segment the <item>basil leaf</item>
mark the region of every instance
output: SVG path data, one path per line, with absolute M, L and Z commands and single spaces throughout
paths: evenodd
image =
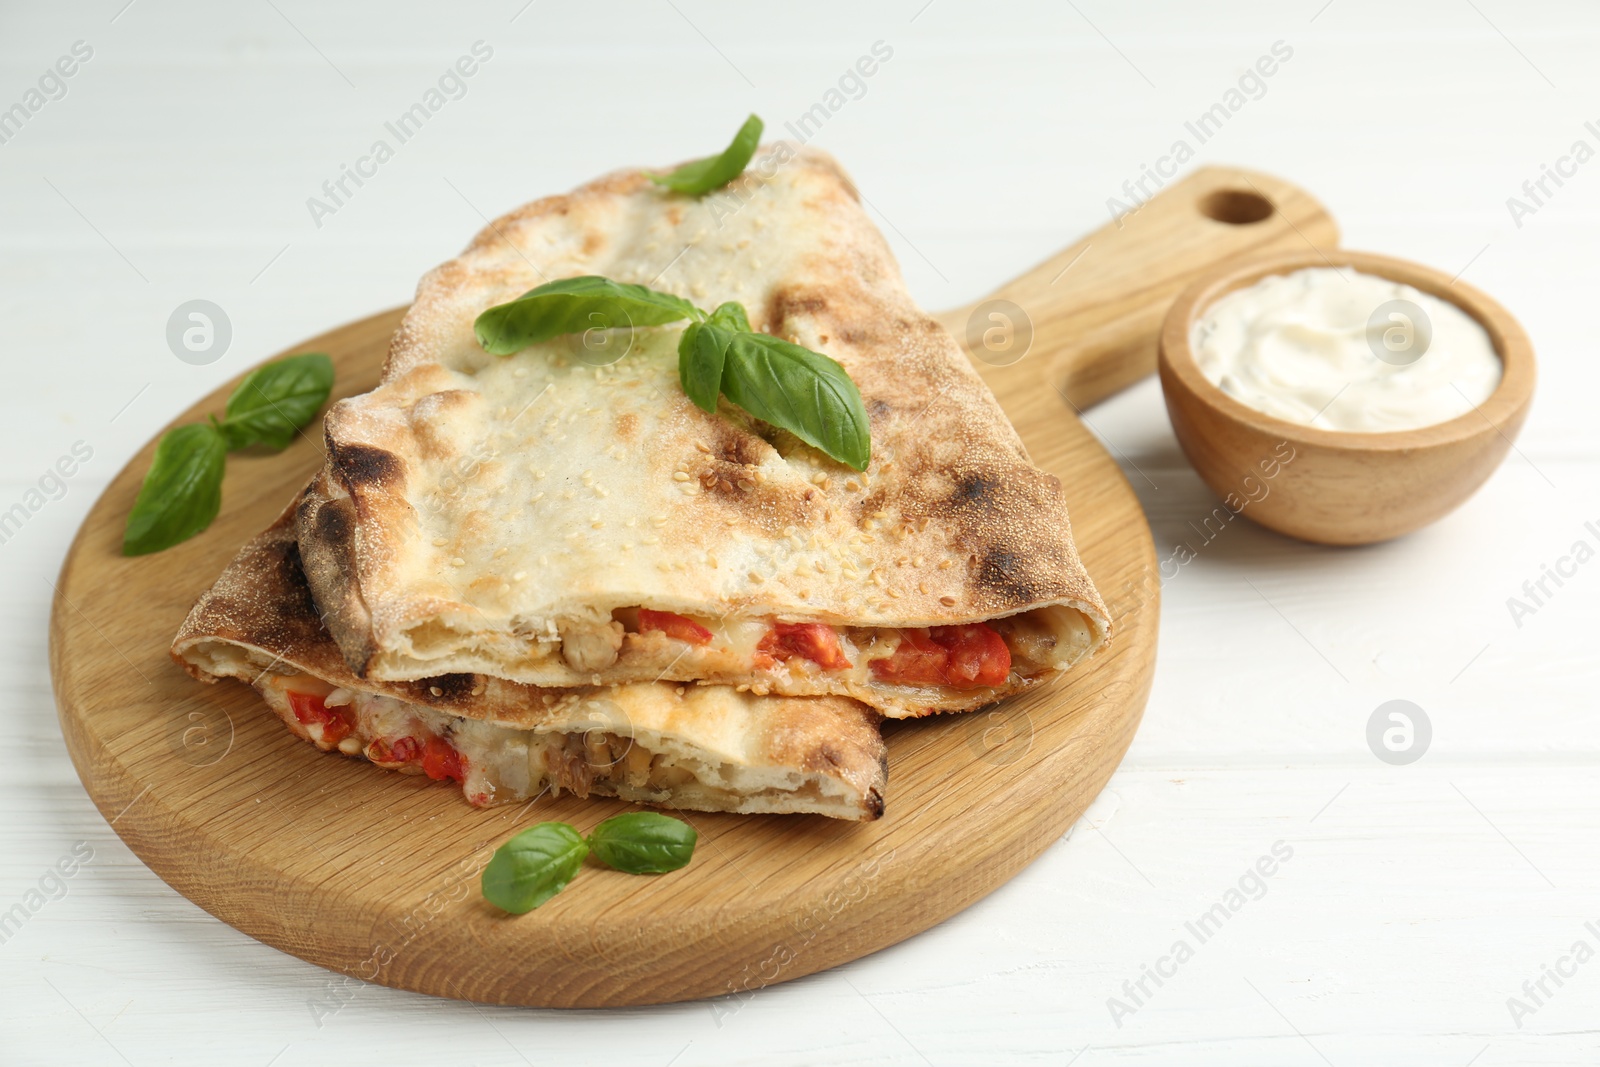
M 699 196 L 726 185 L 742 173 L 755 153 L 764 127 L 761 119 L 752 113 L 737 132 L 728 147 L 719 155 L 684 164 L 665 175 L 647 174 L 651 181 L 680 193 Z
M 597 858 L 615 869 L 632 874 L 658 874 L 680 869 L 690 862 L 697 839 L 697 832 L 683 821 L 653 812 L 631 812 L 602 821 L 590 834 L 588 842 Z
M 486 352 L 506 356 L 553 337 L 593 329 L 663 325 L 684 319 L 702 319 L 704 314 L 684 299 L 634 284 L 620 283 L 598 276 L 582 276 L 546 283 L 507 303 L 495 306 L 481 313 L 475 323 L 476 338 Z
M 157 552 L 188 539 L 208 527 L 220 510 L 221 490 L 227 446 L 223 435 L 213 423 L 183 425 L 167 432 L 160 441 L 125 528 L 122 551 L 127 557 Z
M 506 912 L 522 914 L 539 906 L 561 891 L 577 872 L 590 848 L 573 827 L 562 822 L 545 822 L 523 831 L 498 848 L 481 875 L 481 887 L 484 898 Z
M 661 325 L 690 318 L 679 344 L 679 376 L 683 390 L 699 408 L 714 414 L 719 394 L 756 417 L 795 433 L 800 439 L 859 471 L 870 463 L 870 427 L 859 390 L 836 361 L 802 347 L 751 330 L 745 308 L 736 302 L 723 303 L 709 315 L 682 298 L 593 275 L 550 282 L 511 302 L 488 309 L 479 316 L 474 327 L 481 347 L 494 354 L 508 354 L 557 336 L 599 329 Z
M 695 323 L 686 328 L 679 342 L 679 374 L 682 388 L 696 406 L 709 413 L 715 413 L 717 404 L 727 348 L 731 343 L 733 335 L 727 331 L 707 324 Z
M 679 345 L 680 382 L 685 392 L 697 406 L 709 413 L 715 413 L 727 351 L 737 332 L 748 332 L 750 328 L 744 308 L 736 302 L 727 302 L 715 309 L 704 323 L 693 323 L 685 330 Z
M 333 365 L 328 355 L 308 352 L 261 366 L 246 376 L 228 400 L 221 429 L 231 450 L 259 443 L 279 451 L 292 442 L 297 432 L 312 420 L 330 394 L 334 379 Z
M 759 419 L 783 428 L 837 460 L 857 470 L 865 470 L 870 460 L 869 422 L 859 390 L 838 362 L 802 347 L 763 333 L 742 333 L 735 336 L 727 352 L 721 391 L 734 403 Z

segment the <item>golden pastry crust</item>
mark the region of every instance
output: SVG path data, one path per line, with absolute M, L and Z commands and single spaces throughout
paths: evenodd
M 1010 423 L 953 338 L 910 299 L 892 255 L 839 166 L 826 154 L 781 143 L 767 148 L 732 188 L 697 200 L 666 192 L 629 170 L 521 208 L 491 223 L 461 256 L 427 274 L 393 342 L 380 387 L 335 405 L 326 419 L 328 468 L 299 518 L 299 535 L 316 601 L 352 669 L 364 677 L 398 680 L 452 672 L 484 673 L 537 685 L 618 684 L 662 678 L 750 684 L 777 692 L 850 694 L 895 717 L 983 706 L 1069 668 L 1105 644 L 1111 620 L 1076 553 L 1059 480 L 1033 466 Z M 723 401 L 715 415 L 697 409 L 677 384 L 677 327 L 642 328 L 593 348 L 563 337 L 505 358 L 484 354 L 472 332 L 477 315 L 548 280 L 592 273 L 673 292 L 709 309 L 726 300 L 744 304 L 755 327 L 838 359 L 860 388 L 871 423 L 872 464 L 860 474 Z M 640 607 L 717 619 L 765 619 L 870 629 L 961 625 L 1032 613 L 1057 639 L 1040 669 L 982 689 L 895 685 L 874 677 L 781 670 L 773 678 L 734 661 L 628 653 L 599 670 L 575 668 L 548 637 L 563 627 L 608 625 L 614 611 Z

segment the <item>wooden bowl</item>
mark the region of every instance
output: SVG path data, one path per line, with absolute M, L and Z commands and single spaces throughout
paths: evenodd
M 1489 296 L 1436 270 L 1395 258 L 1353 251 L 1310 249 L 1219 267 L 1199 278 L 1179 295 L 1164 319 L 1159 342 L 1158 371 L 1172 425 L 1184 453 L 1207 484 L 1223 498 L 1226 507 L 1276 531 L 1308 541 L 1342 545 L 1373 543 L 1406 534 L 1440 518 L 1469 498 L 1503 459 L 1528 412 L 1536 379 L 1532 346 L 1518 322 Z M 1458 306 L 1485 327 L 1504 367 L 1500 385 L 1477 409 L 1445 422 L 1410 430 L 1372 433 L 1324 430 L 1264 414 L 1226 394 L 1200 371 L 1189 342 L 1194 324 L 1217 298 L 1269 276 L 1326 266 L 1346 267 L 1402 282 Z

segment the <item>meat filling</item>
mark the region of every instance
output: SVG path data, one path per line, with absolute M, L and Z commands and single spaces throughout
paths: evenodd
M 563 658 L 573 670 L 583 673 L 591 673 L 611 667 L 617 660 L 623 641 L 624 627 L 620 622 L 612 621 L 599 625 L 572 623 L 561 623 L 558 628 L 561 637 Z

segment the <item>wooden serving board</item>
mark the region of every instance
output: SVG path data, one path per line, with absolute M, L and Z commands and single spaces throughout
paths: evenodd
M 153 440 L 117 476 L 85 520 L 62 567 L 51 623 L 50 659 L 63 735 L 89 795 L 131 848 L 174 888 L 225 922 L 281 950 L 347 975 L 432 994 L 489 1003 L 583 1007 L 644 1004 L 734 994 L 729 1010 L 752 990 L 847 962 L 934 926 L 1008 880 L 1072 826 L 1117 766 L 1139 722 L 1153 676 L 1158 616 L 1156 556 L 1139 504 L 1116 464 L 1073 413 L 1154 370 L 1157 329 L 1164 310 L 1188 277 L 1222 259 L 1336 242 L 1333 223 L 1309 196 L 1268 176 L 1212 168 L 1197 173 L 997 292 L 1031 319 L 1031 342 L 1019 360 L 1022 341 L 979 305 L 980 327 L 1002 327 L 978 362 L 1039 464 L 1064 481 L 1080 553 L 1114 616 L 1114 642 L 1084 669 L 988 711 L 889 725 L 887 815 L 860 826 L 814 817 L 687 814 L 702 836 L 690 868 L 654 879 L 587 866 L 568 890 L 528 916 L 507 917 L 481 900 L 476 881 L 494 848 L 523 826 L 553 818 L 587 829 L 627 806 L 610 800 L 542 799 L 529 807 L 470 808 L 455 788 L 322 753 L 291 736 L 243 684 L 199 685 L 168 660 L 168 644 L 189 607 L 247 539 L 263 529 L 323 461 L 314 431 L 280 454 L 230 456 L 221 515 L 204 534 L 154 557 L 120 557 L 120 533 L 154 449 Z M 401 309 L 341 327 L 291 350 L 331 353 L 341 397 L 372 388 Z M 177 418 L 186 423 L 222 409 L 231 383 Z M 335 980 L 313 1010 L 336 1012 L 353 987 Z M 941 317 L 962 338 L 973 308 Z

